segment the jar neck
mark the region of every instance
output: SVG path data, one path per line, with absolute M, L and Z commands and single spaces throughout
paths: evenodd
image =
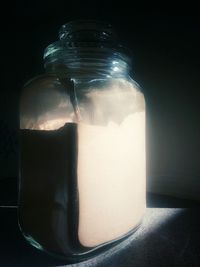
M 53 58 L 50 57 L 49 56 L 44 65 L 47 73 L 62 73 L 68 75 L 72 78 L 80 77 L 85 78 L 102 78 L 117 77 L 121 77 L 128 76 L 130 70 L 129 65 L 122 56 L 118 54 L 113 51 L 106 51 L 101 49 L 101 51 L 88 51 L 88 49 L 82 50 L 72 49 L 71 52 L 68 48 L 68 51 L 64 51 L 60 52 L 55 57 L 55 53 Z
M 63 25 L 59 32 L 59 40 L 49 45 L 44 52 L 44 65 L 47 72 L 64 72 L 73 78 L 78 76 L 85 77 L 121 77 L 129 74 L 130 59 L 127 53 L 128 51 L 123 46 L 118 43 L 118 39 L 112 26 L 109 24 L 103 22 L 82 20 L 83 21 L 73 21 Z

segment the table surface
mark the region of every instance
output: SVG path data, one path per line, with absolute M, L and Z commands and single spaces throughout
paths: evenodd
M 0 267 L 14 267 L 18 266 L 23 267 L 71 266 L 102 267 L 150 267 L 193 267 L 200 266 L 200 204 L 192 201 L 176 199 L 171 197 L 149 194 L 147 196 L 147 210 L 141 227 L 130 237 L 115 247 L 100 255 L 87 261 L 77 264 L 67 264 L 67 261 L 61 261 L 34 248 L 27 243 L 22 236 L 18 227 L 17 218 L 17 212 L 16 201 L 17 197 L 15 185 L 7 180 L 7 182 L 0 186 Z
M 70 266 L 113 267 L 124 267 L 128 266 L 141 267 L 151 266 L 168 267 L 172 266 L 182 267 L 189 266 L 193 267 L 200 266 L 200 248 L 199 244 L 200 236 L 200 208 L 147 208 L 143 223 L 136 233 L 120 244 L 95 258 L 89 260 L 79 264 L 67 265 Z M 17 208 L 0 208 L 0 266 L 4 267 L 27 266 L 41 267 L 50 266 L 66 266 L 67 262 L 56 259 L 30 246 L 23 238 L 18 228 L 17 221 Z

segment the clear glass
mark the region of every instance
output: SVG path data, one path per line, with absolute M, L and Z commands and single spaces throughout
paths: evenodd
M 49 46 L 45 51 L 44 57 L 46 73 L 33 79 L 26 84 L 22 91 L 20 106 L 20 174 L 19 199 L 19 224 L 25 238 L 34 246 L 38 248 L 73 261 L 80 261 L 97 254 L 121 241 L 135 231 L 140 223 L 145 210 L 146 200 L 145 128 L 145 104 L 144 97 L 138 85 L 130 77 L 129 60 L 121 47 L 116 45 L 116 38 L 110 25 L 106 26 L 98 22 L 74 22 L 64 25 L 60 32 L 60 41 Z

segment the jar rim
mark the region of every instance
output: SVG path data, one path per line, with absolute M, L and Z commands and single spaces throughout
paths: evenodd
M 46 47 L 43 57 L 44 61 L 45 69 L 48 65 L 57 63 L 66 65 L 73 62 L 75 63 L 84 61 L 91 66 L 91 62 L 95 62 L 95 60 L 97 64 L 103 64 L 107 65 L 117 62 L 123 65 L 123 69 L 129 69 L 131 65 L 131 51 L 124 46 L 118 43 L 118 38 L 116 34 L 114 29 L 111 24 L 105 22 L 92 20 L 80 20 L 76 21 L 72 21 L 68 23 L 61 26 L 59 33 L 59 40 L 53 43 Z

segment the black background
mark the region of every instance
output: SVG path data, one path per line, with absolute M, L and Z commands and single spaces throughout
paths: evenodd
M 200 156 L 200 109 L 199 105 L 200 65 L 200 22 L 198 12 L 195 8 L 186 7 L 182 12 L 182 5 L 177 9 L 173 6 L 165 6 L 158 8 L 148 7 L 138 8 L 134 2 L 120 1 L 21 1 L 9 6 L 14 8 L 14 16 L 9 11 L 2 25 L 2 42 L 4 47 L 1 53 L 2 69 L 3 74 L 1 86 L 0 121 L 1 121 L 0 132 L 1 137 L 0 148 L 1 177 L 18 177 L 17 163 L 18 143 L 17 139 L 18 119 L 18 105 L 20 89 L 25 82 L 32 77 L 43 72 L 43 51 L 46 46 L 57 39 L 59 27 L 66 22 L 76 19 L 95 19 L 107 21 L 113 24 L 119 34 L 120 39 L 133 51 L 133 77 L 143 88 L 147 104 L 147 158 L 149 183 L 152 190 L 154 181 L 153 177 L 169 176 L 178 177 L 191 177 L 191 183 L 199 178 L 200 170 L 199 160 Z
M 56 40 L 59 28 L 62 24 L 75 19 L 95 19 L 109 21 L 114 25 L 120 37 L 133 52 L 133 72 L 135 80 L 143 87 L 147 104 L 147 145 L 148 185 L 150 190 L 155 191 L 155 182 L 164 176 L 171 177 L 179 183 L 187 180 L 186 186 L 190 184 L 194 191 L 189 197 L 200 195 L 200 163 L 200 107 L 199 103 L 200 75 L 200 22 L 198 8 L 186 6 L 183 11 L 183 3 L 175 9 L 175 5 L 164 4 L 163 8 L 155 8 L 146 6 L 138 8 L 135 2 L 122 1 L 118 3 L 113 1 L 26 1 L 9 2 L 7 10 L 1 9 L 1 46 L 1 65 L 0 118 L 0 180 L 6 178 L 7 182 L 4 188 L 0 182 L 0 204 L 16 205 L 17 189 L 12 177 L 16 180 L 18 176 L 18 108 L 20 89 L 27 80 L 44 71 L 42 57 L 44 48 L 50 43 Z M 147 266 L 199 266 L 199 210 L 192 209 L 181 212 L 181 214 L 152 231 L 150 226 L 150 235 L 140 240 L 104 262 L 96 266 Z M 1 209 L 0 257 L 2 266 L 54 266 L 61 263 L 37 251 L 26 244 L 21 235 L 17 226 L 16 209 Z M 159 196 L 155 196 L 147 201 L 149 207 L 183 207 L 193 205 L 182 200 L 177 202 L 172 198 L 165 198 L 161 201 Z M 162 184 L 167 185 L 163 180 Z

